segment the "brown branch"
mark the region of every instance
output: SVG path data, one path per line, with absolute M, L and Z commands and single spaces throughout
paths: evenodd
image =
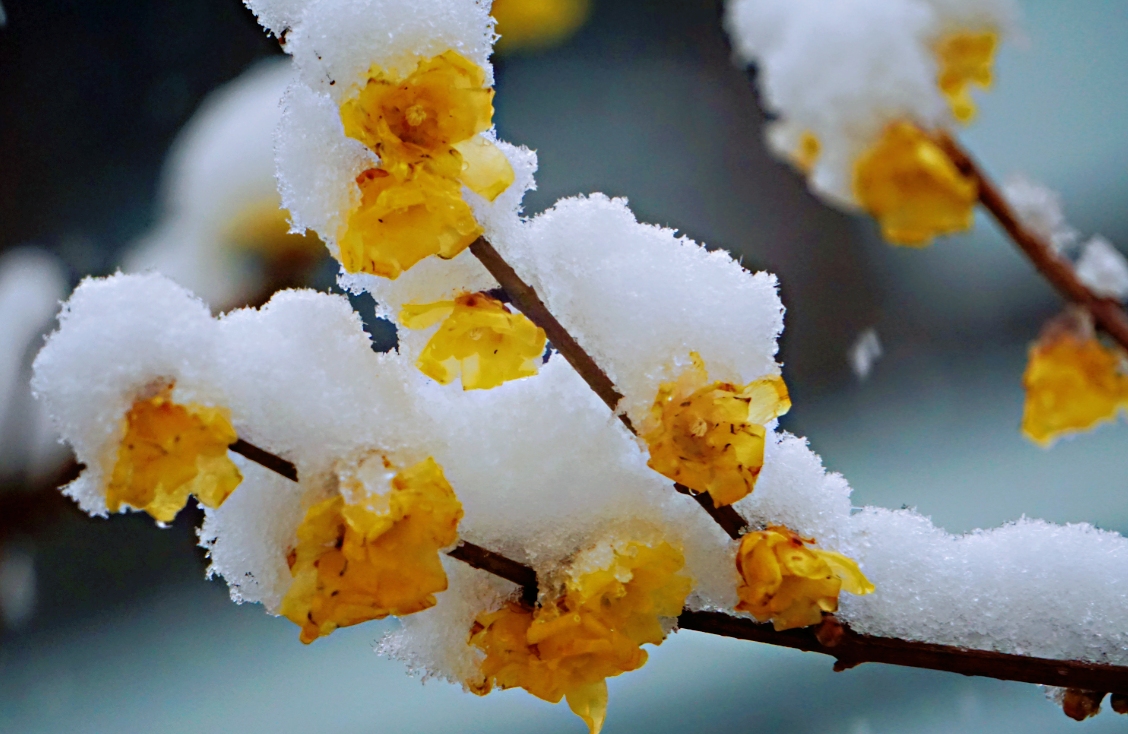
M 533 569 L 494 552 L 465 541 L 461 541 L 453 549 L 447 552 L 448 556 L 464 562 L 473 567 L 488 572 L 517 584 L 522 590 L 521 601 L 530 607 L 536 605 L 538 594 L 537 576 Z
M 694 611 L 686 610 L 677 619 L 680 628 L 733 638 L 754 641 L 832 656 L 836 659 L 835 670 L 844 670 L 866 662 L 880 663 L 1030 683 L 1107 692 L 1128 691 L 1128 667 L 1066 660 L 1056 660 L 857 634 L 836 621 L 824 622 L 823 626 L 777 632 L 771 625 L 718 612 Z
M 1120 304 L 1114 299 L 1097 296 L 1078 278 L 1071 263 L 1056 253 L 1050 245 L 1023 225 L 999 189 L 974 160 L 949 134 L 941 132 L 937 137 L 937 142 L 961 172 L 975 180 L 978 186 L 980 202 L 1049 283 L 1067 300 L 1086 308 L 1092 315 L 1096 324 L 1124 348 L 1128 350 L 1128 315 Z
M 298 475 L 296 467 L 293 463 L 239 438 L 236 442 L 227 447 L 232 451 L 294 482 L 298 482 Z
M 511 301 L 522 313 L 543 330 L 552 344 L 631 432 L 637 436 L 637 431 L 627 415 L 617 409 L 623 397 L 608 376 L 551 313 L 530 285 L 525 282 L 484 237 L 480 237 L 469 246 L 470 250 L 498 282 Z M 693 497 L 731 538 L 738 539 L 747 531 L 747 523 L 732 506 L 715 506 L 708 493 L 698 493 L 680 484 L 674 484 L 677 491 Z

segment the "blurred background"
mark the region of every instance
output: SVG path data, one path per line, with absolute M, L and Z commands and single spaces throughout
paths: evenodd
M 443 682 L 420 683 L 370 649 L 390 621 L 349 628 L 305 648 L 291 623 L 229 602 L 223 583 L 203 580 L 206 561 L 195 544 L 198 515 L 185 510 L 170 529 L 158 529 L 145 514 L 86 519 L 52 488 L 76 471 L 50 437 L 26 389 L 27 369 L 58 305 L 81 276 L 160 259 L 174 241 L 196 253 L 181 272 L 206 290 L 208 264 L 221 261 L 241 274 L 208 298 L 217 309 L 261 301 L 274 287 L 303 283 L 331 289 L 334 267 L 298 243 L 271 250 L 245 242 L 285 238 L 266 219 L 185 234 L 193 157 L 191 140 L 209 125 L 227 130 L 247 157 L 218 155 L 210 180 L 220 189 L 269 157 L 271 126 L 230 123 L 237 101 L 202 103 L 207 94 L 257 64 L 253 75 L 278 77 L 281 52 L 236 0 L 118 0 L 112 3 L 6 0 L 0 37 L 0 390 L 0 732 L 581 732 L 582 724 L 567 711 L 515 690 L 479 699 Z M 855 505 L 914 506 L 954 533 L 1028 516 L 1128 530 L 1128 426 L 1108 426 L 1042 451 L 1019 434 L 1026 346 L 1062 304 L 990 222 L 920 252 L 882 243 L 872 222 L 833 211 L 809 196 L 800 177 L 766 154 L 753 77 L 732 63 L 717 0 L 592 0 L 590 18 L 574 35 L 549 48 L 511 48 L 497 63 L 497 123 L 501 137 L 539 151 L 538 190 L 527 198 L 527 213 L 542 211 L 560 197 L 594 191 L 628 197 L 640 219 L 672 227 L 779 275 L 788 312 L 781 360 L 796 404 L 784 427 L 803 436 L 854 488 Z M 860 734 L 892 732 L 1113 730 L 1128 723 L 1110 712 L 1077 725 L 1032 686 L 875 666 L 834 674 L 828 658 L 682 631 L 652 652 L 649 666 L 612 680 L 607 732 L 815 731 Z M 1024 0 L 1026 43 L 1002 49 L 995 91 L 980 96 L 980 118 L 960 136 L 996 177 L 1023 172 L 1061 192 L 1070 222 L 1085 234 L 1101 232 L 1124 250 L 1128 230 L 1128 2 Z M 874 327 L 885 349 L 866 381 L 856 377 L 846 356 L 851 344 Z M 203 103 L 209 118 L 174 140 Z M 386 348 L 391 330 L 369 318 L 369 329 Z M 219 256 L 198 243 L 233 242 Z

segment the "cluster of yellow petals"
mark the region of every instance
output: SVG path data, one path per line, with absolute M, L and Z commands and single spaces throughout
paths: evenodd
M 608 708 L 606 678 L 640 668 L 648 657 L 641 644 L 660 644 L 666 636 L 661 619 L 678 616 L 691 589 L 691 579 L 678 573 L 684 564 L 682 553 L 665 541 L 653 546 L 631 541 L 616 547 L 610 564 L 575 572 L 567 579 L 563 596 L 534 610 L 511 602 L 499 610 L 479 615 L 472 629 L 469 644 L 486 653 L 480 665 L 481 679 L 468 683 L 474 692 L 484 696 L 495 686 L 502 689 L 518 687 L 555 704 L 565 697 L 571 710 L 586 722 L 592 734 L 600 732 Z
M 898 245 L 921 246 L 929 244 L 935 236 L 968 230 L 972 224 L 978 189 L 976 182 L 961 172 L 946 153 L 924 131 L 910 123 L 902 121 L 889 124 L 876 144 L 855 161 L 853 185 L 855 196 L 861 206 L 878 220 L 884 237 L 890 242 Z
M 592 0 L 494 0 L 491 13 L 497 22 L 496 31 L 501 36 L 495 47 L 499 53 L 508 53 L 517 50 L 535 50 L 550 47 L 566 41 L 586 22 L 591 10 Z
M 546 333 L 521 313 L 511 313 L 501 302 L 482 293 L 465 293 L 451 301 L 405 305 L 399 319 L 409 329 L 425 329 L 443 319 L 441 326 L 428 342 L 417 361 L 417 365 L 422 372 L 442 384 L 450 384 L 460 372 L 463 390 L 494 388 L 507 381 L 535 375 L 546 346 Z
M 364 87 L 342 104 L 340 112 L 346 135 L 365 144 L 381 158 L 379 167 L 364 172 L 356 179 L 361 193 L 360 205 L 351 212 L 339 240 L 341 263 L 350 272 L 366 272 L 393 279 L 427 256 L 455 257 L 483 232 L 461 194 L 462 184 L 491 201 L 514 182 L 514 172 L 501 150 L 478 136 L 491 126 L 493 90 L 487 86 L 484 70 L 453 50 L 419 62 L 417 68 L 404 79 L 374 66 Z
M 939 66 L 938 86 L 946 97 L 956 119 L 966 123 L 975 118 L 976 106 L 970 94 L 970 86 L 974 84 L 986 89 L 991 86 L 993 79 L 992 69 L 999 36 L 994 31 L 959 31 L 943 36 L 936 45 L 935 50 Z
M 1077 329 L 1066 327 L 1060 322 L 1050 324 L 1040 340 L 1031 347 L 1023 381 L 1026 394 L 1022 424 L 1024 434 L 1039 444 L 1048 445 L 1063 434 L 1089 429 L 1104 421 L 1113 420 L 1122 409 L 1128 410 L 1128 356 L 1122 350 L 1104 345 L 1092 331 L 1092 327 Z
M 115 464 L 106 487 L 106 505 L 114 513 L 124 504 L 147 512 L 159 522 L 170 523 L 185 505 L 190 494 L 209 507 L 219 507 L 241 482 L 242 476 L 226 451 L 238 438 L 226 409 L 195 404 L 179 405 L 171 399 L 172 385 L 167 385 L 151 397 L 137 400 L 125 415 L 124 435 L 118 448 Z
M 438 552 L 455 542 L 463 510 L 440 466 L 431 458 L 396 473 L 387 483 L 390 466 L 382 457 L 373 457 L 362 463 L 355 475 L 341 477 L 341 493 L 310 507 L 297 532 L 297 545 L 288 556 L 293 582 L 281 605 L 281 613 L 301 627 L 300 640 L 306 644 L 337 629 L 394 614 L 402 616 L 424 610 L 436 604 L 435 594 L 447 589 L 447 580 Z M 384 494 L 370 491 L 369 487 L 386 481 L 389 488 Z
M 788 528 L 781 526 L 770 526 L 765 530 L 748 533 L 742 538 L 736 558 L 737 569 L 742 579 L 738 589 L 739 603 L 735 609 L 748 612 L 761 622 L 771 620 L 776 631 L 819 624 L 822 614 L 837 611 L 840 590 L 855 594 L 869 594 L 876 588 L 861 572 L 856 562 L 839 553 L 809 547 L 815 540 L 802 538 Z
M 789 411 L 791 404 L 786 386 L 780 376 L 769 376 L 743 386 L 722 382 L 711 382 L 701 357 L 696 353 L 691 353 L 692 364 L 673 382 L 663 384 L 640 433 L 649 446 L 649 466 L 665 476 L 697 492 L 708 492 L 717 506 L 733 504 L 752 492 L 762 467 L 766 432 L 764 424 Z

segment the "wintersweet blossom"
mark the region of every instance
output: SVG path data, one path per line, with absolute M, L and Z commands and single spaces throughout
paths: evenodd
M 300 640 L 306 644 L 337 629 L 388 616 L 412 614 L 435 605 L 435 594 L 447 589 L 447 579 L 439 558 L 439 550 L 457 541 L 457 528 L 463 510 L 440 466 L 431 458 L 395 473 L 388 459 L 374 454 L 338 475 L 340 492 L 310 507 L 297 531 L 297 543 L 287 558 L 294 581 L 282 602 L 281 613 L 301 627 Z
M 591 734 L 598 734 L 603 725 L 608 701 L 606 678 L 641 668 L 648 658 L 641 644 L 661 644 L 667 634 L 661 621 L 678 615 L 691 588 L 691 579 L 678 573 L 684 564 L 681 552 L 666 542 L 650 545 L 630 541 L 613 547 L 606 544 L 578 557 L 565 583 L 565 593 L 554 601 L 532 609 L 510 602 L 495 611 L 478 615 L 471 630 L 470 645 L 484 651 L 479 678 L 468 683 L 474 692 L 484 696 L 495 686 L 502 689 L 518 687 L 555 704 L 565 697 L 571 709 L 587 723 Z
M 393 279 L 425 257 L 435 255 L 449 259 L 460 253 L 483 232 L 461 195 L 462 184 L 491 202 L 513 183 L 515 174 L 508 160 L 495 145 L 477 136 L 491 126 L 493 90 L 486 85 L 486 71 L 455 51 L 419 61 L 414 71 L 402 79 L 394 71 L 372 67 L 366 84 L 341 105 L 340 112 L 346 135 L 367 145 L 380 159 L 380 166 L 363 172 L 356 180 L 361 192 L 360 205 L 351 211 L 340 244 L 341 261 L 347 271 L 369 273 Z
M 770 148 L 806 175 L 812 190 L 832 204 L 847 209 L 863 209 L 881 220 L 883 235 L 895 244 L 926 245 L 933 237 L 966 229 L 971 224 L 969 198 L 976 192 L 957 176 L 944 151 L 928 144 L 926 135 L 957 123 L 970 123 L 977 109 L 970 90 L 992 86 L 995 51 L 1016 26 L 1017 9 L 1011 0 L 838 0 L 829 3 L 816 0 L 728 0 L 725 23 L 740 58 L 756 65 L 764 103 L 775 119 L 766 130 Z M 893 193 L 892 177 L 906 186 Z
M 909 123 L 898 122 L 890 125 L 876 144 L 858 158 L 855 168 L 854 190 L 859 204 L 878 220 L 884 237 L 891 243 L 914 246 L 928 245 L 935 236 L 970 229 L 979 191 L 975 181 L 959 171 L 945 152 L 919 128 Z
M 758 620 L 764 622 L 771 620 L 776 631 L 819 624 L 824 612 L 831 613 L 837 610 L 840 591 L 862 595 L 872 593 L 876 588 L 862 573 L 855 561 L 839 553 L 810 547 L 816 541 L 802 538 L 787 527 L 774 525 L 763 530 L 749 533 L 742 538 L 736 557 L 736 564 L 741 580 L 738 590 L 739 602 L 735 609 L 751 613 Z
M 409 329 L 425 329 L 442 320 L 442 324 L 424 348 L 416 363 L 423 373 L 443 384 L 449 384 L 460 372 L 463 390 L 492 388 L 511 380 L 535 375 L 546 345 L 546 333 L 522 314 L 511 312 L 499 301 L 483 293 L 464 293 L 454 300 L 423 304 L 409 304 L 401 310 L 400 321 Z
M 708 492 L 717 505 L 730 505 L 752 492 L 764 461 L 765 424 L 787 412 L 791 405 L 787 389 L 781 377 L 774 374 L 743 386 L 711 380 L 699 354 L 691 353 L 692 364 L 673 382 L 663 383 L 640 434 L 649 445 L 650 453 L 649 465 L 658 472 L 698 492 Z
M 961 122 L 967 123 L 975 116 L 976 107 L 969 90 L 972 85 L 988 90 L 992 84 L 994 56 L 998 43 L 998 33 L 991 31 L 974 32 L 964 30 L 945 35 L 936 44 L 935 51 L 940 67 L 937 83 L 950 104 L 954 117 Z
M 1105 421 L 1114 420 L 1120 411 L 1128 408 L 1128 355 L 1118 348 L 1107 346 L 1095 335 L 1090 317 L 1086 313 L 1071 311 L 1048 323 L 1038 341 L 1030 349 L 1027 366 L 1022 380 L 1026 393 L 1022 423 L 1024 435 L 1046 447 L 1062 435 L 1089 429 Z
M 163 385 L 151 396 L 138 399 L 124 416 L 124 434 L 119 445 L 112 473 L 106 486 L 106 507 L 116 513 L 123 504 L 147 512 L 161 523 L 171 522 L 186 503 L 190 494 L 209 507 L 219 507 L 242 481 L 242 475 L 227 454 L 227 448 L 238 439 L 226 409 L 189 403 L 185 405 L 172 402 L 172 385 Z

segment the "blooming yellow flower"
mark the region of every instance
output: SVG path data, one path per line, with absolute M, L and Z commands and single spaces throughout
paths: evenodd
M 735 609 L 748 612 L 761 622 L 771 620 L 776 631 L 819 624 L 823 612 L 837 611 L 840 590 L 859 595 L 873 592 L 875 588 L 861 572 L 856 562 L 839 553 L 808 547 L 815 540 L 802 538 L 788 528 L 781 526 L 770 526 L 765 530 L 748 533 L 742 538 L 736 558 L 737 569 L 742 579 L 738 589 L 739 602 Z
M 185 505 L 190 494 L 209 507 L 219 507 L 241 481 L 241 474 L 227 454 L 227 448 L 238 439 L 226 409 L 195 404 L 180 405 L 171 400 L 172 385 L 167 385 L 152 397 L 137 400 L 126 414 L 124 434 L 106 490 L 106 502 L 109 510 L 116 513 L 123 504 L 146 511 L 159 522 L 171 522 Z
M 903 121 L 889 125 L 878 142 L 855 161 L 853 188 L 858 203 L 878 220 L 885 238 L 894 245 L 927 246 L 935 236 L 967 230 L 971 227 L 978 191 L 976 182 L 959 171 L 948 155 L 917 126 Z
M 495 686 L 502 689 L 518 687 L 555 704 L 565 697 L 572 711 L 586 722 L 592 734 L 599 734 L 607 709 L 606 678 L 640 668 L 648 657 L 641 644 L 660 644 L 665 636 L 660 620 L 678 615 L 691 588 L 691 580 L 677 573 L 685 563 L 680 551 L 665 542 L 652 546 L 634 542 L 614 546 L 610 562 L 578 563 L 565 583 L 565 595 L 535 610 L 511 602 L 497 611 L 479 615 L 472 628 L 469 643 L 486 654 L 480 665 L 481 678 L 468 683 L 474 692 L 484 696 Z
M 507 188 L 516 178 L 506 156 L 494 145 L 478 137 L 491 126 L 493 89 L 485 86 L 485 71 L 453 50 L 421 61 L 412 73 L 402 80 L 393 72 L 373 67 L 366 84 L 342 104 L 340 112 L 346 135 L 364 143 L 380 157 L 380 167 L 364 172 L 357 180 L 362 194 L 359 206 L 350 213 L 339 241 L 342 265 L 351 272 L 367 272 L 393 279 L 425 256 L 455 257 L 483 232 L 460 193 L 462 184 L 491 201 Z
M 491 13 L 497 21 L 497 33 L 501 36 L 495 47 L 500 54 L 527 49 L 534 50 L 554 46 L 567 40 L 586 22 L 591 10 L 591 0 L 494 0 Z
M 307 644 L 338 629 L 394 614 L 402 616 L 427 609 L 436 603 L 435 594 L 447 589 L 447 580 L 438 552 L 457 541 L 457 526 L 464 512 L 440 466 L 431 458 L 393 475 L 384 493 L 372 492 L 368 487 L 386 480 L 391 466 L 380 456 L 363 462 L 356 476 L 341 476 L 341 493 L 311 506 L 297 531 L 297 545 L 288 556 L 293 582 L 281 604 L 281 613 L 301 627 L 300 641 Z
M 1128 356 L 1121 350 L 1106 346 L 1092 333 L 1091 323 L 1084 324 L 1089 328 L 1071 329 L 1059 322 L 1051 323 L 1037 343 L 1031 347 L 1023 381 L 1026 393 L 1022 429 L 1026 436 L 1042 445 L 1048 445 L 1063 434 L 1089 429 L 1102 422 L 1115 419 L 1120 409 L 1128 409 Z
M 976 113 L 976 106 L 970 94 L 970 86 L 974 84 L 986 89 L 991 86 L 993 79 L 992 71 L 994 56 L 998 43 L 998 34 L 991 31 L 976 32 L 961 31 L 944 35 L 934 47 L 939 64 L 938 85 L 948 100 L 954 116 L 961 122 L 970 122 Z
M 788 411 L 791 404 L 786 386 L 780 376 L 766 377 L 744 386 L 710 381 L 701 356 L 691 353 L 692 365 L 673 382 L 663 384 L 639 435 L 650 445 L 649 467 L 697 492 L 708 492 L 718 506 L 732 504 L 751 493 L 762 467 L 766 430 L 763 425 Z
M 460 372 L 464 390 L 493 388 L 508 381 L 536 374 L 546 345 L 546 333 L 521 313 L 512 313 L 500 302 L 482 293 L 465 293 L 452 301 L 407 305 L 401 310 L 400 321 L 407 327 L 413 329 L 427 328 L 444 319 L 441 326 L 428 342 L 417 361 L 417 365 L 422 372 L 442 384 L 449 384 Z

